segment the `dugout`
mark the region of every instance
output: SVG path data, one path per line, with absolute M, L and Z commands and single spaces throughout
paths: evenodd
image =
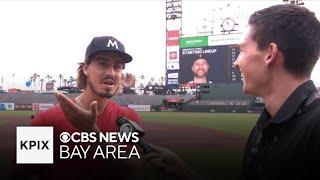
M 243 84 L 240 82 L 236 82 L 234 83 L 222 83 L 204 84 L 200 84 L 198 88 L 198 94 L 196 99 L 190 103 L 181 105 L 181 111 L 192 112 L 252 112 L 252 103 L 256 98 L 253 96 L 245 95 L 242 90 Z
M 223 83 L 205 84 L 201 84 L 199 87 L 199 99 L 220 100 L 230 101 L 235 100 L 253 100 L 254 98 L 253 96 L 245 95 L 243 92 L 243 83 L 237 83 L 239 82 L 235 83 Z
M 180 111 L 182 110 L 182 106 L 184 99 L 178 96 L 176 97 L 164 98 L 163 100 L 163 104 L 166 108 L 167 111 Z

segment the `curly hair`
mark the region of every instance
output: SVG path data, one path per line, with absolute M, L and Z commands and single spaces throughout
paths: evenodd
M 83 71 L 83 66 L 85 65 L 84 61 L 83 63 L 79 63 L 79 66 L 77 70 L 77 87 L 81 90 L 85 89 L 86 85 L 86 82 L 87 78 Z

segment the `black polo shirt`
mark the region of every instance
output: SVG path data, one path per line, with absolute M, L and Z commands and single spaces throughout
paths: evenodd
M 259 179 L 320 179 L 320 105 L 318 95 L 315 87 L 312 81 L 307 81 L 298 87 L 288 98 L 272 119 L 268 112 L 264 109 L 249 137 L 246 147 L 243 165 L 242 179 L 258 180 Z

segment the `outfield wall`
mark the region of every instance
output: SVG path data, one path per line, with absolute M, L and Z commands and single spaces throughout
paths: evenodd
M 181 107 L 181 111 L 184 112 L 238 112 L 245 113 L 250 112 L 261 111 L 261 108 L 258 110 L 253 109 L 253 107 L 248 105 L 213 105 L 197 104 L 199 105 L 191 104 L 183 104 Z M 54 104 L 41 103 L 25 104 L 4 103 L 0 103 L 0 110 L 29 110 L 40 111 L 44 111 L 54 106 Z M 140 105 L 129 105 L 128 107 L 140 112 L 146 112 L 161 111 L 160 106 Z
M 0 110 L 10 111 L 17 110 L 29 110 L 40 111 L 44 111 L 54 106 L 54 104 L 50 103 L 37 103 L 27 104 L 23 104 L 17 103 L 19 104 L 11 103 L 0 103 Z
M 251 112 L 251 107 L 247 105 L 194 105 L 184 104 L 186 105 L 182 105 L 182 111 L 185 112 L 240 112 L 244 113 Z

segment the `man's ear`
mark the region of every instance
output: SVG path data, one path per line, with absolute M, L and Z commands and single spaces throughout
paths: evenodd
M 275 63 L 277 55 L 278 55 L 279 51 L 278 45 L 275 43 L 271 42 L 265 50 L 266 54 L 266 59 L 265 57 L 266 65 L 269 66 L 274 63 Z
M 88 76 L 89 72 L 89 64 L 84 64 L 82 68 L 83 71 L 86 76 Z

